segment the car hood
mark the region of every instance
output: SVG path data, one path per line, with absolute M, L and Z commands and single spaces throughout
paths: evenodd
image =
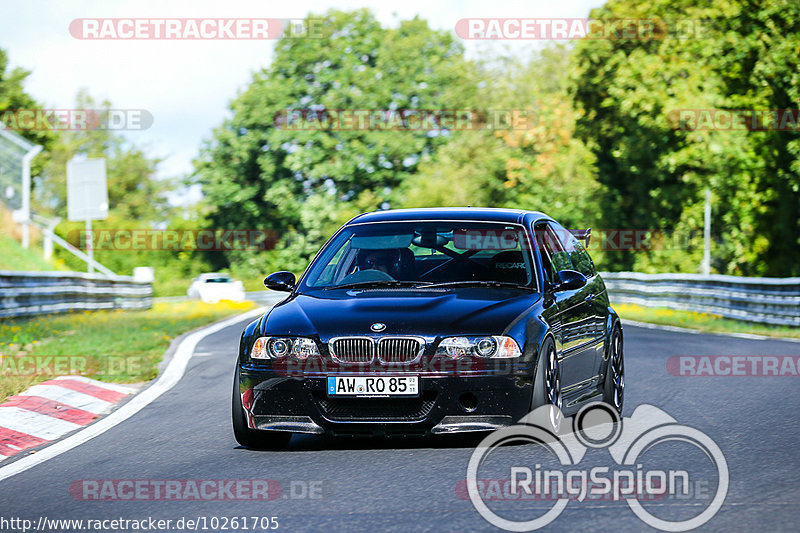
M 477 289 L 467 288 L 439 292 L 421 291 L 333 291 L 329 294 L 302 294 L 291 297 L 273 308 L 261 325 L 261 335 L 284 335 L 319 336 L 324 343 L 332 337 L 347 335 L 373 335 L 370 325 L 383 322 L 386 326 L 381 335 L 417 335 L 432 337 L 440 335 L 501 334 L 521 314 L 539 301 L 539 294 L 513 289 Z

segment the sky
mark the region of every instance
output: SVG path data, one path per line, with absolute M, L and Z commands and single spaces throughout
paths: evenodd
M 397 21 L 421 16 L 434 28 L 453 31 L 458 20 L 464 18 L 586 18 L 591 9 L 603 4 L 603 0 L 498 0 L 434 1 L 428 0 L 378 1 L 340 0 L 333 2 L 254 0 L 250 1 L 170 0 L 105 1 L 101 0 L 0 0 L 0 47 L 8 52 L 11 68 L 18 66 L 33 72 L 26 81 L 25 90 L 47 108 L 68 109 L 75 106 L 75 94 L 83 87 L 99 101 L 110 99 L 113 109 L 144 109 L 153 115 L 153 124 L 145 130 L 126 132 L 125 136 L 152 156 L 164 159 L 158 170 L 159 177 L 178 177 L 188 174 L 204 140 L 210 138 L 213 129 L 229 115 L 228 104 L 250 81 L 254 72 L 269 66 L 275 40 L 145 40 L 125 41 L 76 39 L 69 32 L 70 23 L 77 18 L 164 18 L 177 17 L 304 18 L 310 13 L 320 14 L 332 8 L 347 10 L 367 7 L 384 26 L 395 26 Z M 199 190 L 178 192 L 171 200 L 178 205 L 198 200 Z M 485 48 L 485 41 L 465 40 L 468 57 L 477 57 Z M 508 41 L 510 52 L 521 54 L 530 49 L 531 42 Z

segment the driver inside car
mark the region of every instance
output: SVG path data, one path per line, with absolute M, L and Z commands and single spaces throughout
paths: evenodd
M 385 250 L 361 250 L 358 256 L 358 265 L 360 271 L 369 270 L 379 270 L 395 278 L 400 268 L 400 254 L 398 250 L 394 249 L 387 249 Z

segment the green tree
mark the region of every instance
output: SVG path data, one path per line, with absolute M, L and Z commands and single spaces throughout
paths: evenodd
M 174 184 L 156 178 L 157 167 L 161 160 L 146 155 L 143 149 L 129 142 L 120 134 L 107 129 L 89 129 L 61 132 L 50 151 L 48 164 L 38 182 L 39 209 L 64 218 L 66 214 L 66 164 L 74 156 L 106 157 L 110 217 L 143 223 L 164 222 L 169 215 L 166 194 Z M 96 109 L 103 113 L 112 108 L 109 101 L 98 102 L 83 88 L 76 97 L 76 109 Z
M 165 225 L 173 215 L 165 194 L 174 186 L 173 180 L 157 179 L 156 174 L 160 159 L 150 157 L 139 147 L 129 142 L 119 133 L 106 129 L 89 129 L 61 132 L 51 148 L 48 163 L 37 181 L 37 211 L 66 219 L 66 164 L 74 157 L 106 157 L 109 214 L 107 219 L 93 222 L 94 229 L 147 229 Z M 165 265 L 174 259 L 169 252 L 142 250 L 96 250 L 95 259 L 117 273 L 130 274 L 134 266 L 149 265 Z M 81 238 L 84 223 L 63 221 L 57 228 L 58 233 L 76 246 L 83 248 L 85 244 Z M 109 101 L 98 102 L 85 90 L 81 90 L 76 97 L 76 108 L 97 110 L 101 113 L 106 112 L 112 107 Z M 81 270 L 85 268 L 85 264 L 64 251 L 59 249 L 58 254 L 72 269 Z
M 650 229 L 680 234 L 670 249 L 621 253 L 610 257 L 612 268 L 664 271 L 695 271 L 700 263 L 703 191 L 710 186 L 714 199 L 712 263 L 716 271 L 744 275 L 797 275 L 800 271 L 800 230 L 799 149 L 797 132 L 725 131 L 679 129 L 678 109 L 797 109 L 799 80 L 798 75 L 800 4 L 789 0 L 726 0 L 707 5 L 685 0 L 656 0 L 645 5 L 628 0 L 612 0 L 591 13 L 593 18 L 658 19 L 657 39 L 626 39 L 584 40 L 577 44 L 573 65 L 574 98 L 582 114 L 576 131 L 596 155 L 604 227 Z M 694 33 L 664 33 L 679 21 L 695 20 Z
M 11 113 L 22 110 L 41 109 L 41 105 L 24 90 L 24 83 L 31 72 L 19 67 L 9 70 L 8 54 L 0 48 L 0 117 L 3 117 L 6 112 Z M 32 163 L 32 175 L 38 174 L 46 163 L 48 150 L 57 136 L 50 130 L 33 130 L 17 129 L 16 132 L 30 141 L 43 147 L 45 152 L 36 157 Z M 0 127 L 8 127 L 13 128 L 13 124 L 3 125 L 0 120 Z
M 423 163 L 418 174 L 408 179 L 400 194 L 402 206 L 468 205 L 494 207 L 515 207 L 546 212 L 571 227 L 583 227 L 593 224 L 597 217 L 593 197 L 597 192 L 592 153 L 572 135 L 577 115 L 572 107 L 568 92 L 569 47 L 552 46 L 525 56 L 489 56 L 478 64 L 479 100 L 486 109 L 526 111 L 528 119 L 524 127 L 475 132 L 471 131 L 455 132 L 452 141 Z
M 311 238 L 304 206 L 309 198 L 322 198 L 330 217 L 347 201 L 371 199 L 367 209 L 376 209 L 390 200 L 392 191 L 408 176 L 416 172 L 420 160 L 449 139 L 423 131 L 353 131 L 326 129 L 305 132 L 275 126 L 275 119 L 289 109 L 343 110 L 452 109 L 470 101 L 474 90 L 463 82 L 469 67 L 460 44 L 448 32 L 431 30 L 422 19 L 399 21 L 397 28 L 383 28 L 367 10 L 349 12 L 331 11 L 325 15 L 325 39 L 283 39 L 277 42 L 273 64 L 261 71 L 231 105 L 233 117 L 218 127 L 196 163 L 196 179 L 202 186 L 212 227 L 270 229 L 283 236 L 278 249 L 286 249 L 302 235 L 307 243 L 297 250 L 303 263 L 326 235 Z

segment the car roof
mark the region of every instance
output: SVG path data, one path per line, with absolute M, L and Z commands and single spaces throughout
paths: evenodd
M 445 208 L 424 208 L 385 210 L 365 213 L 350 220 L 348 224 L 358 224 L 372 222 L 390 222 L 434 220 L 461 220 L 495 222 L 520 223 L 527 214 L 534 219 L 544 218 L 551 219 L 546 215 L 540 212 L 515 209 L 472 207 L 449 207 Z

